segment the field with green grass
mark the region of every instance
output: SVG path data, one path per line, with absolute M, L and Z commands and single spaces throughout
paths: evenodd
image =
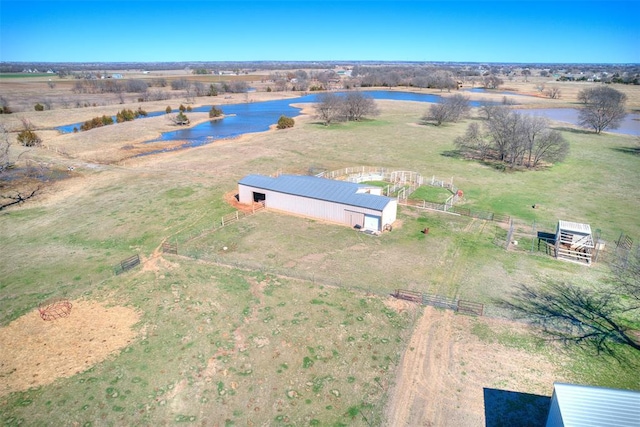
M 141 312 L 139 339 L 88 370 L 47 384 L 0 397 L 0 421 L 7 425 L 172 425 L 384 425 L 384 409 L 396 380 L 395 376 L 419 311 L 391 308 L 388 296 L 396 287 L 485 303 L 488 317 L 510 318 L 497 304 L 519 283 L 536 285 L 542 277 L 595 285 L 609 274 L 604 261 L 588 267 L 557 261 L 540 252 L 504 250 L 502 224 L 401 206 L 392 231 L 373 237 L 342 226 L 264 210 L 214 231 L 215 222 L 235 209 L 223 200 L 245 174 L 306 173 L 311 169 L 335 170 L 350 166 L 377 166 L 450 179 L 465 193 L 461 206 L 509 215 L 524 224 L 554 225 L 559 219 L 586 223 L 599 230 L 610 251 L 621 232 L 640 240 L 640 162 L 634 137 L 612 134 L 596 135 L 564 127 L 562 133 L 572 146 L 567 162 L 537 171 L 503 171 L 456 156 L 453 141 L 474 119 L 439 127 L 418 125 L 427 107 L 415 102 L 377 101 L 382 114 L 373 120 L 325 127 L 307 116 L 297 118 L 294 128 L 257 134 L 188 150 L 137 158 L 118 164 L 97 164 L 86 158 L 64 158 L 53 151 L 33 150 L 28 156 L 75 167 L 75 177 L 50 184 L 38 199 L 0 212 L 1 255 L 0 260 L 0 327 L 24 315 L 36 315 L 37 304 L 50 297 L 62 297 L 130 306 Z M 569 351 L 558 368 L 576 382 L 640 389 L 636 371 L 604 357 Z M 513 347 L 555 360 L 555 350 L 542 350 L 536 337 L 508 334 L 477 326 L 473 333 L 486 343 Z M 121 259 L 139 253 L 143 265 L 117 276 L 112 272 Z M 177 244 L 179 255 L 163 255 L 157 250 L 164 239 Z M 76 148 L 101 149 L 90 130 Z M 441 189 L 419 188 L 425 198 L 445 197 Z M 55 148 L 56 136 L 45 142 Z

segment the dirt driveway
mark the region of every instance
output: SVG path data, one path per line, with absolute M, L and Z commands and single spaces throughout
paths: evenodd
M 507 347 L 488 338 L 480 339 L 478 335 L 496 336 L 494 334 L 516 334 L 526 332 L 522 325 L 495 319 L 480 318 L 458 315 L 451 311 L 425 307 L 421 318 L 417 321 L 415 330 L 404 354 L 386 412 L 388 426 L 470 426 L 501 425 L 488 420 L 485 425 L 485 406 L 500 410 L 495 401 L 489 403 L 486 396 L 515 396 L 529 401 L 533 398 L 539 408 L 527 408 L 529 415 L 533 412 L 536 418 L 546 417 L 546 398 L 537 396 L 551 396 L 554 381 L 562 381 L 549 361 L 542 355 L 515 348 Z M 537 420 L 520 420 L 516 425 L 537 425 Z M 507 400 L 498 403 L 498 405 L 514 405 Z

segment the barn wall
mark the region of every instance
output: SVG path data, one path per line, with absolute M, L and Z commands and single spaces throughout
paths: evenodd
M 546 427 L 564 427 L 564 424 L 560 410 L 557 398 L 555 391 L 554 391 L 551 402 L 546 424 Z
M 392 224 L 396 221 L 397 215 L 397 200 L 391 200 L 382 211 L 382 215 L 381 226 L 383 227 L 388 224 Z
M 364 214 L 373 215 L 381 217 L 380 226 L 390 223 L 395 222 L 396 208 L 396 202 L 393 201 L 388 204 L 384 211 L 351 206 L 342 204 L 281 193 L 269 190 L 265 190 L 243 185 L 239 185 L 239 202 L 249 204 L 253 202 L 253 192 L 262 193 L 266 195 L 265 206 L 271 209 L 279 210 L 313 218 L 344 224 L 351 226 L 350 221 L 350 216 L 346 215 L 346 211 L 359 212 L 364 219 Z M 361 223 L 359 225 L 363 226 L 365 224 Z

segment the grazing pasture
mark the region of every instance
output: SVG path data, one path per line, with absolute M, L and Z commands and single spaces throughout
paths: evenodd
M 640 240 L 640 170 L 635 138 L 611 133 L 596 135 L 556 123 L 572 146 L 567 162 L 534 171 L 504 171 L 457 156 L 453 142 L 476 117 L 439 127 L 420 125 L 426 104 L 377 100 L 381 115 L 373 119 L 324 127 L 313 118 L 309 105 L 291 129 L 244 136 L 191 149 L 131 158 L 129 144 L 139 148 L 169 125 L 159 120 L 146 119 L 72 135 L 59 135 L 49 129 L 64 116 L 61 111 L 24 113 L 42 134 L 46 148 L 31 148 L 20 158 L 74 170 L 69 178 L 48 183 L 36 199 L 0 212 L 2 251 L 0 262 L 0 336 L 6 344 L 42 351 L 42 344 L 12 330 L 11 323 L 37 314 L 38 303 L 57 297 L 103 307 L 127 307 L 137 314 L 136 323 L 107 323 L 101 333 L 133 332 L 134 339 L 110 350 L 106 358 L 34 380 L 35 371 L 0 363 L 0 378 L 10 378 L 17 387 L 0 391 L 0 420 L 6 424 L 111 425 L 127 424 L 272 425 L 381 425 L 388 416 L 397 422 L 423 423 L 446 419 L 481 423 L 484 418 L 483 387 L 549 396 L 555 380 L 640 389 L 633 366 L 543 342 L 526 325 L 510 322 L 511 314 L 495 304 L 509 295 L 515 283 L 537 285 L 542 277 L 596 286 L 610 271 L 604 261 L 588 267 L 557 261 L 542 253 L 506 251 L 495 239 L 505 233 L 503 226 L 489 221 L 401 206 L 392 231 L 375 237 L 341 226 L 265 210 L 216 229 L 217 220 L 236 209 L 224 200 L 245 174 L 301 173 L 363 165 L 415 171 L 425 176 L 452 177 L 465 196 L 460 206 L 506 214 L 523 223 L 553 225 L 560 219 L 591 224 L 611 249 L 622 232 Z M 396 288 L 485 303 L 485 318 L 473 318 L 390 298 Z M 68 336 L 49 355 L 53 359 L 90 349 L 88 336 L 74 313 L 54 324 Z M 116 276 L 113 268 L 136 254 L 141 264 Z M 73 110 L 74 120 L 90 120 L 102 107 Z M 427 390 L 430 407 L 419 406 L 425 397 L 417 392 L 425 380 L 434 384 Z M 177 245 L 177 255 L 161 252 L 164 241 Z M 17 117 L 0 116 L 0 122 L 16 125 Z M 638 364 L 638 355 L 629 353 L 629 360 Z M 204 106 L 212 99 L 198 98 Z

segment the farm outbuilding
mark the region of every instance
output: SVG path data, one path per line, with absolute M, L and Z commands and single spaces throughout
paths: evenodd
M 579 223 L 560 220 L 557 226 L 555 240 L 556 257 L 565 260 L 590 265 L 592 261 L 592 254 L 594 247 L 594 241 L 592 235 L 590 224 Z
M 546 423 L 546 427 L 580 427 L 593 426 L 638 427 L 640 423 L 640 393 L 636 391 L 570 384 L 554 383 L 554 390 Z
M 256 202 L 263 202 L 267 208 L 342 224 L 369 231 L 381 231 L 396 220 L 397 210 L 397 203 L 395 199 L 380 195 L 380 188 L 348 182 L 310 176 L 290 175 L 281 175 L 277 177 L 271 177 L 259 175 L 248 175 L 240 180 L 238 184 L 238 199 L 240 203 L 249 204 Z

